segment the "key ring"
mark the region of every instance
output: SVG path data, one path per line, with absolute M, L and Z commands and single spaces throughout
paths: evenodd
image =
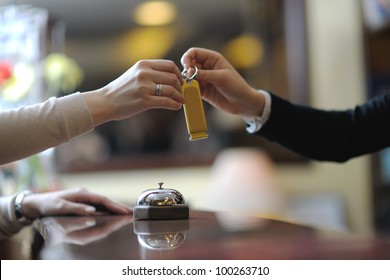
M 198 68 L 195 66 L 190 66 L 191 69 L 192 67 L 195 71 L 194 73 L 191 77 L 187 77 L 187 75 L 186 75 L 188 71 L 187 69 L 184 69 L 181 74 L 183 79 L 184 79 L 189 83 L 194 79 L 195 79 L 198 73 Z

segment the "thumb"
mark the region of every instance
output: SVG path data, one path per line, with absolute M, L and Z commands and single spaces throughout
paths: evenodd
M 192 65 L 193 61 L 193 60 L 189 54 L 185 53 L 182 57 L 181 59 L 181 63 L 184 69 L 188 70 L 188 68 Z

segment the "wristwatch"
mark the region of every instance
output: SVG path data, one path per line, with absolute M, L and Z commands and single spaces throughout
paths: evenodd
M 17 221 L 24 224 L 28 224 L 32 223 L 33 220 L 25 216 L 22 210 L 22 205 L 24 198 L 32 193 L 33 192 L 29 190 L 25 190 L 21 192 L 15 197 L 14 205 L 15 209 L 15 215 L 17 219 Z

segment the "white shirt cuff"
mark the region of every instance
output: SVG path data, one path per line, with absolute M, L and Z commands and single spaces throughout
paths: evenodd
M 246 128 L 247 132 L 252 134 L 258 132 L 261 128 L 267 121 L 269 118 L 271 111 L 271 98 L 270 94 L 266 91 L 262 90 L 258 90 L 258 92 L 264 96 L 265 100 L 263 111 L 261 115 L 250 119 L 245 118 L 244 120 L 247 126 Z

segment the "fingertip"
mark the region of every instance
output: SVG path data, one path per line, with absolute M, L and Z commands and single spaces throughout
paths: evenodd
M 132 213 L 132 209 L 127 207 L 123 207 L 122 210 L 122 214 L 131 214 Z
M 88 206 L 84 208 L 84 211 L 88 214 L 92 214 L 96 212 L 96 208 L 92 206 Z
M 170 109 L 175 110 L 176 110 L 176 111 L 181 109 L 183 105 L 182 104 L 177 102 L 175 105 L 174 103 Z
M 90 227 L 95 226 L 96 225 L 96 221 L 95 220 L 87 219 L 85 222 L 85 226 Z
M 188 51 L 185 53 L 184 53 L 181 59 L 181 63 L 184 69 L 187 70 L 188 70 L 188 69 L 190 66 L 191 59 L 189 55 L 188 56 Z

